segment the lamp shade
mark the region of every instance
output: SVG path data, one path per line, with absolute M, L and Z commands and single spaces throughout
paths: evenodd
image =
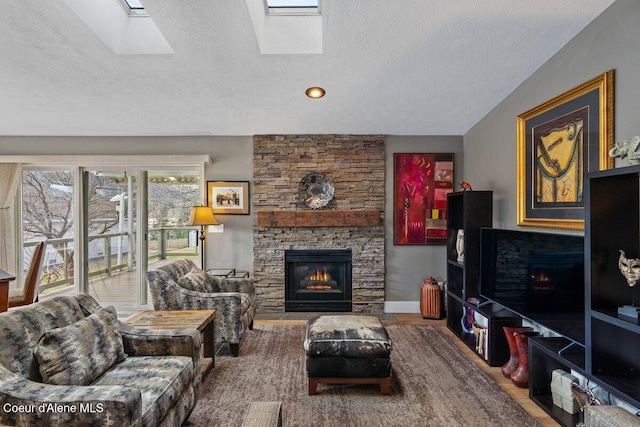
M 206 225 L 218 225 L 219 223 L 214 216 L 212 208 L 207 206 L 197 206 L 193 207 L 189 218 L 186 225 L 197 225 L 201 226 Z

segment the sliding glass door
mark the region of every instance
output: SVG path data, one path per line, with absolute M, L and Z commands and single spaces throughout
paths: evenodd
M 89 171 L 89 200 L 87 220 L 88 229 L 89 293 L 101 302 L 124 308 L 150 304 L 145 272 L 149 268 L 155 268 L 178 258 L 198 258 L 196 231 L 185 225 L 192 207 L 198 204 L 200 196 L 199 174 L 197 170 L 138 170 L 125 171 Z M 99 199 L 101 204 L 94 206 Z
M 93 170 L 84 172 L 86 185 L 84 197 L 86 201 L 85 213 L 86 253 L 85 261 L 88 286 L 86 291 L 100 302 L 124 307 L 138 305 L 138 268 L 144 268 L 144 264 L 140 267 L 137 255 L 137 197 L 139 193 L 136 176 L 137 172 L 130 170 Z
M 23 264 L 28 265 L 31 251 L 37 242 L 44 239 L 48 241 L 40 288 L 40 299 L 46 299 L 54 295 L 72 293 L 77 291 L 89 293 L 102 304 L 114 305 L 120 309 L 137 308 L 150 305 L 146 276 L 147 269 L 157 267 L 177 258 L 199 259 L 197 229 L 185 225 L 192 207 L 200 204 L 201 196 L 200 178 L 201 170 L 185 168 L 177 170 L 151 170 L 139 167 L 125 169 L 113 168 L 79 168 L 61 170 L 26 168 L 23 174 L 21 198 L 22 212 Z
M 148 258 L 152 266 L 159 266 L 178 258 L 190 258 L 199 264 L 198 243 L 198 233 L 196 229 L 185 225 L 189 217 L 192 207 L 199 205 L 200 195 L 199 175 L 197 170 L 150 170 L 148 174 L 148 219 L 149 231 Z
M 19 277 L 18 284 L 22 283 L 24 273 L 28 269 L 34 247 L 39 241 L 46 240 L 47 244 L 41 272 L 40 286 L 39 290 L 41 297 L 75 292 L 74 281 L 75 274 L 74 251 L 75 230 L 74 213 L 75 171 L 66 169 L 57 170 L 49 169 L 35 169 L 23 171 L 21 187 L 22 249 L 21 259 L 22 271 L 18 272 Z

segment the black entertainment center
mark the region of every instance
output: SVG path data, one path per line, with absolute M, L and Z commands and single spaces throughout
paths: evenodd
M 508 359 L 508 349 L 504 343 L 503 326 L 520 326 L 524 317 L 553 332 L 555 336 L 529 337 L 529 397 L 558 422 L 565 426 L 573 426 L 581 420 L 579 414 L 573 415 L 553 404 L 551 386 L 552 370 L 573 371 L 612 395 L 636 407 L 640 407 L 640 320 L 619 314 L 619 307 L 626 305 L 640 305 L 640 283 L 630 287 L 618 266 L 620 251 L 624 250 L 628 259 L 640 258 L 640 165 L 587 173 L 585 180 L 585 227 L 584 236 L 498 229 L 491 228 L 491 192 L 461 192 L 449 194 L 447 257 L 447 326 L 476 353 L 474 334 L 465 328 L 465 317 L 471 309 L 487 323 L 485 334 L 489 343 L 488 352 L 479 355 L 491 366 L 498 366 Z M 456 235 L 460 229 L 464 230 L 464 263 L 456 261 Z

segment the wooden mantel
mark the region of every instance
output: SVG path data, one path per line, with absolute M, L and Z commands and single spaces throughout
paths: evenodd
M 372 209 L 365 209 L 361 210 L 303 210 L 299 211 L 293 210 L 261 211 L 257 212 L 259 227 L 372 227 L 379 226 L 381 222 L 380 212 Z

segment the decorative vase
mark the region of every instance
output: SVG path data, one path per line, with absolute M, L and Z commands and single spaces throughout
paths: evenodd
M 510 358 L 501 368 L 502 373 L 505 377 L 509 378 L 514 371 L 518 368 L 518 357 L 519 353 L 516 343 L 514 334 L 519 332 L 532 331 L 532 327 L 503 327 L 504 332 L 506 337 L 509 349 Z
M 423 318 L 441 319 L 442 315 L 442 301 L 441 290 L 436 281 L 432 276 L 430 276 L 424 280 L 421 287 L 420 310 Z
M 475 312 L 472 308 L 468 307 L 464 307 L 462 316 L 461 321 L 461 325 L 464 332 L 469 333 L 473 333 L 473 325 L 475 322 Z
M 511 374 L 510 378 L 513 384 L 521 388 L 528 388 L 529 382 L 528 357 L 528 338 L 534 336 L 539 336 L 540 333 L 532 331 L 525 331 L 521 332 L 515 332 L 514 335 L 518 351 L 518 368 Z
M 457 231 L 456 240 L 456 244 L 457 262 L 463 264 L 464 262 L 464 229 L 458 229 Z

